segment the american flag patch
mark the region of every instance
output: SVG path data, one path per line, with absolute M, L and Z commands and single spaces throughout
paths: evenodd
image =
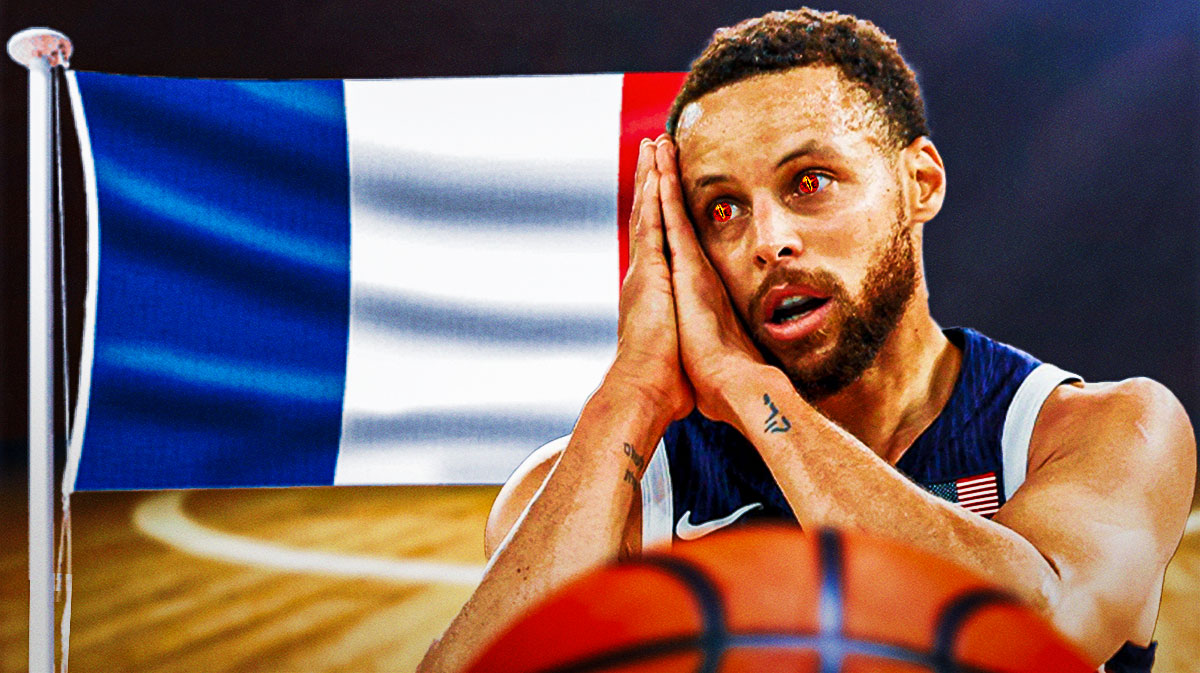
M 1000 507 L 998 485 L 994 471 L 984 474 L 962 478 L 957 480 L 922 486 L 927 490 L 948 501 L 959 504 L 968 510 L 986 517 L 991 517 Z

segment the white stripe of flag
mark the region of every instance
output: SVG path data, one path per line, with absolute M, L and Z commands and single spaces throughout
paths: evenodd
M 999 510 L 998 486 L 995 473 L 991 472 L 983 475 L 978 475 L 957 480 L 955 483 L 958 503 L 969 511 L 985 516 L 989 516 Z
M 623 75 L 610 75 L 346 81 L 345 87 L 351 195 L 351 305 L 342 433 L 334 484 L 393 483 L 499 483 L 533 447 L 570 431 L 576 414 L 603 376 L 615 350 L 619 267 L 618 168 Z

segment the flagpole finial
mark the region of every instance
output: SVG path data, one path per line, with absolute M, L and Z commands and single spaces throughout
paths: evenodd
M 7 43 L 7 52 L 13 60 L 29 69 L 33 68 L 39 61 L 43 61 L 51 67 L 60 66 L 69 67 L 68 60 L 73 51 L 72 43 L 63 33 L 44 27 L 33 27 L 21 31 L 13 35 Z

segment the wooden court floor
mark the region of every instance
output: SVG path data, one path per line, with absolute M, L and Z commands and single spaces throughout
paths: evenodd
M 410 671 L 468 596 L 482 566 L 482 527 L 497 487 L 352 488 L 225 490 L 183 492 L 85 493 L 73 496 L 74 590 L 69 669 L 78 672 L 211 672 Z M 1156 673 L 1200 673 L 1200 532 L 1189 533 L 1169 569 L 1156 635 L 1160 643 Z M 0 672 L 26 670 L 27 604 L 25 513 L 21 490 L 7 488 L 1 512 L 5 541 L 0 559 Z

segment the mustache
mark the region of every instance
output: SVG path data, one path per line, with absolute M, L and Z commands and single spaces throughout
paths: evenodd
M 762 306 L 766 296 L 772 288 L 782 284 L 803 285 L 833 299 L 843 301 L 847 299 L 849 294 L 845 286 L 836 275 L 826 269 L 803 269 L 791 267 L 777 267 L 770 271 L 757 288 L 749 303 L 749 322 L 757 321 L 762 315 Z

